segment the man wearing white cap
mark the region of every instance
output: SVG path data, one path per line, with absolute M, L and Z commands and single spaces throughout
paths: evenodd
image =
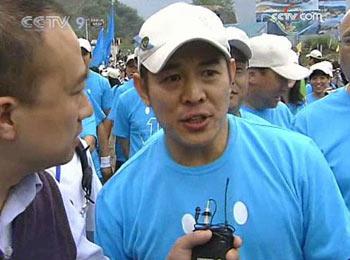
M 288 80 L 301 80 L 309 75 L 309 70 L 294 62 L 294 58 L 295 54 L 291 48 L 291 44 L 287 38 L 282 36 L 264 34 L 251 38 L 252 57 L 249 66 L 249 84 L 248 93 L 242 109 L 261 117 L 271 123 L 285 128 L 289 128 L 293 117 L 287 106 L 281 102 L 281 97 L 289 91 Z
M 311 67 L 311 66 L 320 62 L 323 61 L 323 56 L 321 52 L 317 49 L 313 49 L 310 53 L 306 55 L 306 56 L 308 60 L 308 66 Z M 309 83 L 305 85 L 306 89 L 306 95 L 308 95 L 312 93 L 312 87 L 310 83 Z
M 96 220 L 97 230 L 96 242 L 103 247 L 105 253 L 112 259 L 165 259 L 170 248 L 177 238 L 187 233 L 191 234 L 195 223 L 210 224 L 226 223 L 235 227 L 235 234 L 243 237 L 243 244 L 239 252 L 243 259 L 347 259 L 350 255 L 350 217 L 330 169 L 318 148 L 305 136 L 270 125 L 259 124 L 227 114 L 232 83 L 235 75 L 235 61 L 231 59 L 225 29 L 217 15 L 206 8 L 177 2 L 161 10 L 146 20 L 139 33 L 141 40 L 139 58 L 140 74 L 134 74 L 135 85 L 144 102 L 153 109 L 164 132 L 155 134 L 145 146 L 122 166 L 118 173 L 103 187 L 98 199 Z M 200 212 L 195 208 L 206 204 L 206 209 Z M 225 183 L 227 187 L 227 204 L 224 198 Z
M 108 80 L 99 74 L 89 69 L 89 74 L 86 83 L 86 87 L 91 93 L 93 97 L 97 103 L 102 109 L 107 115 L 111 108 L 113 96 Z M 84 62 L 87 68 L 89 68 L 90 63 L 92 55 L 92 49 L 90 44 L 88 40 L 79 37 L 79 42 L 81 49 Z
M 267 124 L 270 124 L 267 121 L 247 111 L 240 108 L 247 94 L 248 90 L 248 81 L 249 77 L 248 72 L 249 60 L 252 56 L 249 38 L 245 32 L 235 27 L 227 27 L 226 30 L 227 37 L 230 45 L 230 51 L 231 57 L 235 59 L 236 67 L 236 73 L 232 87 L 230 99 L 229 113 L 240 117 Z
M 318 50 L 317 49 L 313 49 L 310 53 L 305 56 L 308 58 L 308 62 L 309 66 L 311 66 L 317 63 L 322 61 L 323 59 L 322 53 Z
M 231 57 L 235 59 L 236 67 L 236 73 L 233 84 L 231 92 L 231 98 L 229 110 L 229 113 L 237 115 L 240 115 L 239 109 L 247 93 L 248 85 L 248 73 L 249 59 L 251 58 L 252 54 L 250 46 L 249 39 L 245 32 L 235 27 L 227 27 L 226 30 L 227 38 L 229 42 L 230 46 L 230 51 Z
M 331 84 L 331 80 L 333 76 L 333 68 L 332 64 L 328 61 L 323 61 L 313 65 L 309 68 L 311 73 L 309 77 L 312 88 L 312 93 L 308 94 L 306 97 L 306 103 L 309 104 L 324 97 L 325 96 L 327 91 L 331 89 L 332 89 L 330 85 Z
M 129 80 L 133 78 L 133 74 L 137 72 L 137 61 L 135 53 L 130 55 L 129 54 L 125 63 L 126 69 L 125 67 L 125 72 L 126 80 Z
M 312 138 L 320 148 L 332 169 L 347 206 L 350 211 L 350 174 L 349 176 L 350 162 L 348 155 L 350 148 L 350 89 L 348 84 L 346 87 L 342 88 L 318 101 L 308 106 L 302 111 L 298 115 L 295 120 L 294 126 L 296 130 Z M 341 42 L 340 57 L 341 67 L 348 80 L 350 78 L 350 47 L 349 43 L 350 21 L 350 13 L 348 12 L 344 17 L 340 27 Z
M 96 171 L 99 177 L 103 182 L 107 180 L 111 176 L 112 172 L 111 165 L 111 161 L 109 153 L 108 140 L 108 134 L 103 123 L 108 113 L 111 108 L 113 98 L 113 94 L 109 84 L 108 80 L 101 75 L 89 69 L 88 76 L 86 80 L 86 92 L 93 107 L 97 121 L 97 132 L 98 139 L 96 143 L 96 149 L 92 153 L 93 158 Z M 85 65 L 88 70 L 91 59 L 91 53 L 92 49 L 90 44 L 88 40 L 82 38 L 78 38 L 82 56 Z

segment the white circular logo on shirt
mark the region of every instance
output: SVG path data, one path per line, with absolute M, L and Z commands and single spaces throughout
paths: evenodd
M 185 214 L 182 218 L 182 227 L 185 234 L 192 233 L 194 229 L 195 221 L 194 217 L 190 214 Z
M 247 222 L 248 216 L 248 211 L 246 206 L 243 202 L 239 201 L 238 201 L 234 204 L 233 209 L 233 215 L 235 220 L 237 224 L 242 225 L 243 225 Z
M 147 106 L 145 109 L 145 113 L 147 116 L 150 112 L 150 107 Z

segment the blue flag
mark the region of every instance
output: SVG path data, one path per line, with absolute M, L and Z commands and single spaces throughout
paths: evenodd
M 97 42 L 92 54 L 92 59 L 90 63 L 90 67 L 98 67 L 105 61 L 106 57 L 106 51 L 104 41 L 105 41 L 104 30 L 103 26 L 100 30 L 98 37 Z
M 105 42 L 104 40 L 106 55 L 105 60 L 105 64 L 108 64 L 109 58 L 111 51 L 111 47 L 113 43 L 115 35 L 115 11 L 114 4 L 112 4 L 108 18 L 108 25 L 107 32 L 105 38 Z

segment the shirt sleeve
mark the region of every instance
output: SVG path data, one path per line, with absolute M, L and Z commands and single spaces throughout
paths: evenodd
M 308 135 L 307 119 L 306 117 L 305 110 L 301 111 L 300 111 L 294 119 L 292 125 L 292 130 L 296 131 L 297 132 L 301 133 L 305 135 Z
M 69 197 L 67 197 L 65 193 L 61 193 L 69 223 L 71 230 L 77 249 L 77 259 L 82 260 L 96 260 L 109 259 L 105 257 L 101 247 L 91 242 L 86 238 L 86 234 L 85 225 L 86 225 L 85 218 L 82 218 L 80 214 L 76 209 L 70 202 Z
M 122 98 L 126 95 L 122 95 L 116 105 L 115 118 L 115 119 L 112 131 L 113 135 L 124 138 L 129 138 L 130 136 L 130 132 L 129 115 L 127 107 L 127 105 L 124 98 Z
M 117 103 L 119 99 L 120 93 L 121 92 L 117 90 L 119 89 L 115 90 L 114 98 L 113 98 L 111 111 L 110 112 L 107 117 L 108 120 L 113 121 L 115 120 L 116 115 L 116 111 Z
M 92 115 L 88 117 L 83 119 L 82 122 L 82 131 L 80 135 L 81 138 L 85 138 L 87 136 L 94 136 L 96 139 L 97 140 L 96 122 L 95 118 L 95 114 L 93 113 Z
M 102 247 L 105 254 L 113 260 L 117 260 L 121 259 L 126 260 L 132 260 L 132 258 L 127 255 L 123 246 L 123 234 L 121 224 L 117 221 L 121 216 L 120 211 L 116 210 L 116 205 L 110 202 L 115 200 L 112 198 L 108 199 L 110 192 L 103 192 L 106 190 L 102 190 L 97 200 L 96 207 L 96 223 L 95 242 Z
M 328 259 L 341 260 L 350 258 L 350 215 L 332 172 L 321 152 L 316 146 L 313 141 L 311 141 L 304 159 L 304 177 L 301 194 L 302 198 L 302 207 L 304 219 L 304 259 Z
M 101 83 L 100 81 L 102 92 L 102 109 L 105 111 L 111 109 L 112 104 L 113 100 L 113 91 L 111 87 L 110 86 L 109 81 L 105 78 L 101 78 Z

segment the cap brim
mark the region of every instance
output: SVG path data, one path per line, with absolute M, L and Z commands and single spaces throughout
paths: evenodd
M 322 57 L 316 57 L 310 54 L 307 54 L 306 57 L 311 58 L 313 58 L 318 60 L 322 60 Z
M 160 47 L 143 61 L 138 61 L 143 65 L 152 73 L 156 74 L 163 68 L 173 54 L 181 47 L 187 43 L 195 41 L 202 41 L 207 43 L 211 45 L 221 51 L 227 59 L 231 58 L 229 50 L 217 41 L 208 37 L 198 36 L 185 38 L 168 41 L 168 42 Z M 228 42 L 227 45 L 228 48 Z
M 326 75 L 332 78 L 333 77 L 333 73 L 330 71 L 325 70 L 327 69 L 321 68 L 317 68 L 313 70 L 310 70 L 310 74 L 309 77 L 311 77 L 314 72 L 319 71 L 320 71 Z
M 237 49 L 243 53 L 248 60 L 251 59 L 252 55 L 252 52 L 249 46 L 243 42 L 239 40 L 235 39 L 231 40 L 229 40 L 230 47 L 233 47 Z
M 291 64 L 282 66 L 275 67 L 271 67 L 271 69 L 281 76 L 287 79 L 294 80 L 300 80 L 309 77 L 310 73 L 310 71 L 309 69 L 294 63 Z

